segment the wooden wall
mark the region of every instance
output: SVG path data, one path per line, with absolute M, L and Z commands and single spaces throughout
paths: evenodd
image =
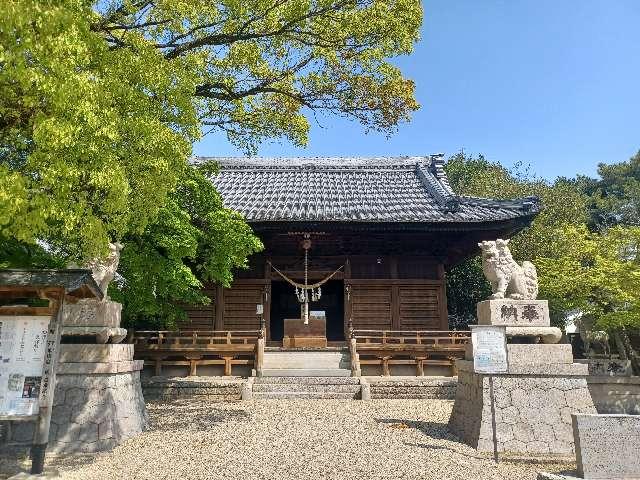
M 345 331 L 350 318 L 355 329 L 432 330 L 448 330 L 444 268 L 437 258 L 423 256 L 357 256 L 313 257 L 309 279 L 320 279 L 343 264 L 343 270 L 333 279 L 344 280 L 344 321 Z M 262 303 L 269 338 L 270 289 L 271 281 L 280 277 L 267 266 L 268 260 L 288 275 L 301 277 L 301 256 L 271 258 L 261 257 L 259 262 L 253 259 L 251 269 L 239 275 L 231 288 L 216 287 L 211 293 L 215 304 L 211 306 L 190 308 L 188 312 L 190 323 L 182 328 L 194 328 L 224 330 L 243 330 L 260 328 L 260 317 L 256 313 L 256 305 Z

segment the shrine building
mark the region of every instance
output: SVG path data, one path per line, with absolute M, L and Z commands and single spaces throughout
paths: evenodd
M 442 155 L 425 157 L 322 158 L 201 158 L 196 161 L 216 161 L 221 171 L 210 179 L 223 197 L 225 206 L 242 213 L 264 244 L 264 251 L 249 258 L 250 269 L 236 271 L 232 287 L 208 286 L 206 292 L 212 299 L 211 305 L 188 309 L 188 329 L 230 331 L 266 329 L 267 346 L 282 346 L 286 320 L 304 318 L 305 292 L 310 318 L 322 317 L 326 345 L 344 345 L 349 328 L 368 331 L 425 331 L 448 330 L 445 278 L 448 269 L 478 252 L 478 241 L 509 237 L 528 226 L 540 209 L 539 200 L 533 197 L 510 200 L 499 200 L 459 196 L 453 191 L 447 179 Z M 316 284 L 314 288 L 297 288 Z

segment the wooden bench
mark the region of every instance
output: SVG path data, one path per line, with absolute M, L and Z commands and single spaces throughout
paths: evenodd
M 423 331 L 351 330 L 352 370 L 360 372 L 360 365 L 380 365 L 382 369 L 382 375 L 390 376 L 390 365 L 415 365 L 417 376 L 424 376 L 424 367 L 429 365 L 450 367 L 452 375 L 457 375 L 455 364 L 456 360 L 464 357 L 466 344 L 470 342 L 470 333 L 457 331 Z
M 224 376 L 230 376 L 234 365 L 248 365 L 260 371 L 264 352 L 264 332 L 260 330 L 236 331 L 216 331 L 190 330 L 188 331 L 141 331 L 133 332 L 130 336 L 130 340 L 135 346 L 135 358 L 144 360 L 146 365 L 154 365 L 155 375 L 161 375 L 163 366 L 189 366 L 189 376 L 197 376 L 197 367 L 208 365 L 224 365 Z

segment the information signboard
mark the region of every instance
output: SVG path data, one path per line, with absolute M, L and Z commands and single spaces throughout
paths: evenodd
M 17 417 L 38 415 L 39 411 L 39 398 L 43 373 L 43 369 L 47 348 L 48 333 L 50 316 L 0 316 L 0 416 L 12 416 Z
M 471 326 L 471 330 L 473 353 L 474 370 L 476 373 L 489 374 L 506 373 L 508 369 L 506 330 L 505 326 Z

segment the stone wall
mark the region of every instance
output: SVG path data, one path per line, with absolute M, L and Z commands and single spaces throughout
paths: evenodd
M 571 454 L 574 450 L 571 413 L 596 413 L 593 405 L 584 376 L 561 376 L 519 373 L 514 375 L 506 374 L 494 375 L 494 387 L 497 443 L 499 452 Z M 462 440 L 478 450 L 485 452 L 493 451 L 493 439 L 491 421 L 491 399 L 489 393 L 489 376 L 474 373 L 471 362 L 458 361 L 458 384 L 455 403 L 449 424 L 450 429 Z
M 433 378 L 423 377 L 386 377 L 375 376 L 365 378 L 369 384 L 371 398 L 376 399 L 440 399 L 453 400 L 455 396 L 457 380 L 455 377 L 437 377 Z

